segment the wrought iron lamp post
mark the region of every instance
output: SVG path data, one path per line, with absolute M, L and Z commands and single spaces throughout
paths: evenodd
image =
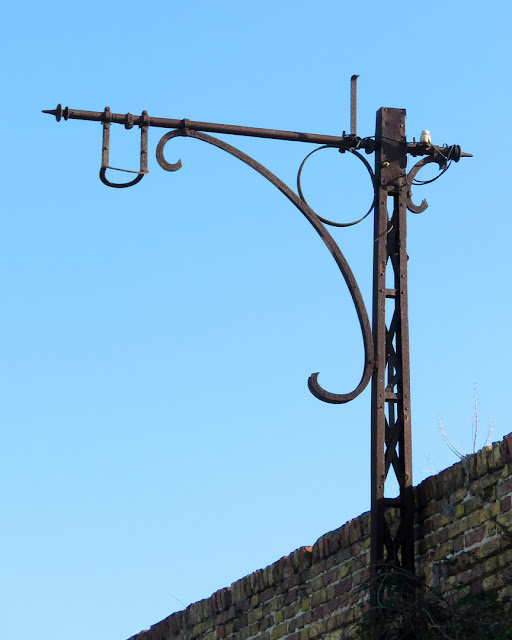
M 112 113 L 108 107 L 102 112 L 82 111 L 61 107 L 43 112 L 60 118 L 99 121 L 104 126 L 100 180 L 109 187 L 122 188 L 133 186 L 147 174 L 148 126 L 170 129 L 158 143 L 156 154 L 159 165 L 168 172 L 181 169 L 181 161 L 169 164 L 164 157 L 164 146 L 174 137 L 192 137 L 217 147 L 237 158 L 258 172 L 280 190 L 308 220 L 322 239 L 338 266 L 354 302 L 364 342 L 364 365 L 360 382 L 352 392 L 332 393 L 322 388 L 315 372 L 308 380 L 309 390 L 321 401 L 337 404 L 346 403 L 358 396 L 372 379 L 371 423 L 371 573 L 374 578 L 382 567 L 397 566 L 414 573 L 414 546 L 408 310 L 406 234 L 407 210 L 420 214 L 428 205 L 424 199 L 419 206 L 412 203 L 412 184 L 425 184 L 434 180 L 414 182 L 418 171 L 427 164 L 436 163 L 443 174 L 451 163 L 472 155 L 462 152 L 458 145 L 436 146 L 431 144 L 428 132 L 423 132 L 420 142 L 407 142 L 405 132 L 405 109 L 379 108 L 374 136 L 362 138 L 357 135 L 356 116 L 356 75 L 351 78 L 351 132 L 335 136 L 152 117 L 145 111 L 139 116 Z M 370 175 L 374 192 L 373 204 L 363 218 L 350 223 L 337 223 L 321 217 L 308 206 L 301 189 L 301 174 L 305 162 L 314 152 L 328 147 L 351 153 L 363 162 Z M 205 132 L 313 143 L 321 145 L 308 154 L 299 168 L 296 193 L 267 169 L 245 153 Z M 374 263 L 372 328 L 358 285 L 342 252 L 325 226 L 343 227 L 356 224 L 369 214 L 374 209 Z M 112 183 L 106 176 L 107 169 L 126 171 L 109 166 L 109 131 L 112 123 L 123 124 L 126 128 L 141 127 L 140 168 L 130 182 Z M 400 495 L 396 498 L 385 497 L 385 486 L 391 470 L 400 488 Z M 392 531 L 386 520 L 386 513 L 391 507 L 398 513 L 398 527 Z M 375 172 L 361 153 L 375 154 Z M 407 156 L 422 158 L 407 172 Z M 392 301 L 386 310 L 386 300 Z

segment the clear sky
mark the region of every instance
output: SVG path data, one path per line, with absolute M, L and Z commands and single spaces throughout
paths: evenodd
M 374 135 L 376 110 L 382 106 L 406 108 L 408 139 L 429 128 L 435 144 L 456 143 L 476 156 L 454 165 L 438 182 L 415 190 L 415 200 L 429 199 L 427 212 L 409 217 L 409 277 L 414 483 L 457 461 L 439 436 L 438 411 L 452 443 L 465 452 L 472 451 L 473 384 L 478 386 L 482 446 L 492 419 L 495 440 L 512 431 L 510 416 L 510 188 L 508 140 L 510 125 L 510 5 L 506 2 L 449 2 L 235 1 L 80 3 L 10 3 L 3 12 L 3 201 L 1 243 L 2 530 L 2 639 L 7 640 L 123 640 L 174 612 L 332 530 L 369 508 L 370 391 L 345 407 L 320 403 L 307 390 L 308 374 L 319 370 L 321 384 L 335 392 L 348 391 L 360 378 L 363 350 L 352 304 L 332 258 L 302 215 L 274 188 L 240 162 L 195 140 L 174 140 L 165 150 L 169 162 L 182 158 L 183 170 L 170 175 L 157 166 L 154 153 L 161 131 L 150 130 L 150 174 L 132 189 L 112 190 L 100 183 L 101 124 L 56 120 L 40 113 L 61 103 L 77 109 L 134 113 L 331 134 L 349 130 L 349 79 L 359 73 L 359 134 Z M 323 216 L 345 221 L 361 215 L 371 200 L 369 180 L 354 158 L 329 150 L 315 155 L 305 171 L 304 186 L 310 204 Z M 305 144 L 229 138 L 293 186 L 301 159 L 314 147 Z M 334 232 L 371 306 L 372 223 L 370 218 L 357 227 Z M 132 168 L 137 165 L 138 131 L 112 126 L 111 165 Z

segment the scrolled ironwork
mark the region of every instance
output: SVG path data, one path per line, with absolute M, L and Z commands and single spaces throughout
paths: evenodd
M 190 137 L 203 141 L 224 151 L 246 164 L 273 184 L 306 218 L 320 237 L 333 257 L 347 285 L 354 304 L 362 333 L 364 348 L 364 365 L 361 380 L 354 390 L 348 393 L 340 394 L 328 392 L 318 383 L 318 373 L 312 374 L 308 381 L 308 386 L 312 394 L 317 398 L 325 402 L 335 404 L 342 404 L 350 401 L 359 395 L 367 386 L 371 378 L 374 367 L 374 348 L 372 332 L 365 305 L 357 283 L 348 263 L 341 250 L 325 227 L 321 219 L 311 208 L 308 204 L 283 182 L 265 167 L 237 148 L 209 135 L 183 127 L 166 133 L 160 140 L 157 146 L 156 155 L 159 164 L 165 171 L 175 171 L 181 168 L 181 161 L 174 163 L 168 163 L 164 156 L 164 147 L 172 139 L 179 137 Z
M 344 228 L 356 225 L 367 217 L 375 207 L 375 176 L 370 164 L 368 162 L 360 153 L 353 149 L 341 149 L 335 145 L 323 145 L 310 152 L 304 159 L 299 168 L 297 176 L 297 189 L 301 200 L 307 204 L 307 202 L 303 194 L 301 183 L 301 178 L 303 169 L 306 162 L 312 155 L 318 151 L 328 148 L 336 148 L 341 152 L 347 151 L 361 160 L 365 166 L 371 178 L 374 196 L 370 207 L 366 214 L 357 220 L 351 222 L 345 223 L 334 222 L 322 217 L 317 214 L 320 221 L 331 226 Z
M 407 209 L 413 213 L 418 214 L 424 212 L 428 207 L 428 203 L 426 199 L 423 199 L 420 205 L 415 205 L 412 201 L 412 186 L 418 172 L 426 165 L 432 163 L 437 163 L 440 169 L 446 169 L 446 158 L 440 154 L 436 154 L 434 155 L 424 157 L 415 164 L 407 174 L 407 184 L 409 188 L 407 194 Z
M 377 113 L 375 135 L 363 138 L 357 137 L 356 98 L 356 74 L 351 77 L 351 134 L 339 136 L 154 117 L 144 111 L 140 116 L 110 112 L 108 106 L 102 113 L 61 107 L 43 111 L 59 120 L 76 119 L 103 123 L 102 171 L 100 177 L 106 186 L 122 188 L 134 185 L 147 173 L 147 131 L 150 126 L 171 130 L 162 137 L 157 148 L 157 161 L 166 172 L 181 169 L 181 161 L 169 164 L 164 157 L 164 146 L 174 137 L 192 137 L 224 150 L 257 171 L 287 197 L 312 225 L 332 255 L 347 285 L 356 309 L 364 344 L 364 366 L 361 380 L 352 392 L 345 394 L 329 393 L 318 384 L 318 372 L 311 375 L 307 383 L 311 391 L 320 400 L 335 404 L 345 403 L 360 395 L 372 376 L 371 441 L 371 483 L 372 489 L 370 567 L 371 577 L 375 578 L 386 563 L 414 572 L 414 500 L 412 480 L 412 463 L 407 266 L 407 210 L 419 214 L 429 206 L 424 199 L 419 206 L 412 202 L 411 186 L 429 184 L 443 175 L 452 162 L 471 156 L 456 145 L 435 146 L 425 140 L 407 142 L 405 135 L 405 109 L 382 108 Z M 370 209 L 362 218 L 348 223 L 333 222 L 317 215 L 306 202 L 300 185 L 302 168 L 311 154 L 330 146 L 342 152 L 349 151 L 364 163 L 372 180 L 374 200 Z M 259 163 L 236 148 L 204 133 L 245 136 L 323 145 L 307 155 L 300 167 L 297 178 L 297 194 Z M 345 227 L 355 225 L 367 216 L 375 208 L 374 236 L 373 323 L 372 328 L 357 284 L 344 256 L 325 226 Z M 126 184 L 112 183 L 104 176 L 108 165 L 110 123 L 141 128 L 141 166 L 137 178 Z M 439 164 L 440 172 L 433 179 L 415 180 L 416 176 L 423 167 L 432 162 Z M 401 493 L 395 498 L 386 497 L 386 482 L 391 469 Z M 367 161 L 359 154 L 359 150 L 375 154 L 375 175 Z M 392 507 L 398 517 L 396 531 L 388 526 L 387 515 Z M 406 169 L 408 156 L 425 156 L 407 174 Z M 370 592 L 370 606 L 375 608 L 378 595 L 372 585 Z

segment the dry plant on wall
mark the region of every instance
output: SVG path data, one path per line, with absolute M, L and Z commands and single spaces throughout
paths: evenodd
M 374 580 L 374 584 L 364 583 L 352 595 L 353 600 L 357 599 L 357 593 L 368 593 L 370 586 L 376 586 L 377 606 L 370 611 L 367 600 L 360 605 L 360 613 L 354 621 L 328 633 L 320 634 L 321 640 L 512 640 L 512 607 L 509 597 L 502 598 L 497 591 L 486 591 L 474 594 L 467 591 L 467 585 L 460 582 L 449 592 L 443 593 L 440 588 L 426 587 L 422 579 L 397 566 L 384 566 Z M 507 540 L 512 540 L 512 534 L 509 528 L 503 527 L 502 535 Z M 440 560 L 440 565 L 452 565 L 453 559 Z M 329 627 L 325 620 L 325 628 Z
M 475 384 L 473 388 L 474 416 L 472 423 L 472 453 L 476 453 L 477 449 L 477 442 L 479 431 L 479 417 L 478 394 L 477 384 Z M 438 411 L 438 422 L 442 438 L 451 451 L 461 460 L 468 455 L 460 452 L 453 444 L 448 437 L 444 428 L 439 411 Z M 490 444 L 494 428 L 494 423 L 489 419 L 487 438 L 484 447 Z
M 468 593 L 468 585 L 462 582 L 457 583 L 450 591 L 443 591 L 440 584 L 435 587 L 427 587 L 421 578 L 393 565 L 383 567 L 372 583 L 362 583 L 345 597 L 324 621 L 317 623 L 313 633 L 309 629 L 309 637 L 321 640 L 512 640 L 512 607 L 508 596 L 501 597 L 497 591 L 485 591 L 478 593 Z M 512 529 L 496 522 L 505 546 L 512 545 Z M 442 570 L 449 570 L 457 564 L 457 559 L 447 558 L 435 564 Z M 368 604 L 368 592 L 375 586 L 377 595 L 377 606 L 370 611 Z M 361 599 L 354 620 L 353 609 L 349 604 Z M 501 571 L 506 585 L 511 584 L 506 571 Z
M 361 613 L 355 621 L 328 632 L 328 621 L 323 622 L 324 631 L 310 636 L 317 637 L 321 640 L 512 640 L 512 609 L 509 602 L 500 599 L 497 593 L 492 591 L 474 595 L 470 594 L 460 595 L 457 590 L 448 597 L 436 589 L 425 588 L 419 578 L 404 571 L 402 575 L 395 567 L 393 571 L 386 571 L 377 576 L 379 598 L 377 607 L 370 611 L 368 607 L 361 607 Z
M 353 639 L 361 640 L 512 640 L 512 609 L 509 602 L 500 599 L 495 591 L 461 595 L 462 584 L 449 597 L 436 589 L 425 588 L 416 576 L 395 570 L 384 572 L 376 577 L 379 597 L 376 608 L 363 614 L 355 625 Z

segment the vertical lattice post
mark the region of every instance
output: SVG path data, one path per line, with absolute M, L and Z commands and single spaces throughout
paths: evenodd
M 373 329 L 376 360 L 376 366 L 372 380 L 372 493 L 371 560 L 372 582 L 382 567 L 397 566 L 414 572 L 414 548 L 409 359 L 406 232 L 407 192 L 407 148 L 405 142 L 405 109 L 381 108 L 377 113 L 376 139 L 378 147 L 376 153 L 376 196 L 374 242 Z M 399 484 L 399 497 L 390 497 L 384 493 L 390 471 Z M 395 526 L 390 526 L 390 519 L 386 517 L 390 509 L 395 509 L 398 517 Z

